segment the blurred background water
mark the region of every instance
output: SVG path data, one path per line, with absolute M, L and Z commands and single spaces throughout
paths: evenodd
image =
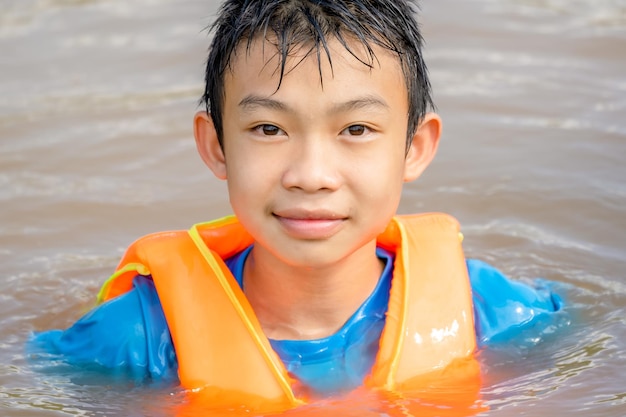
M 568 305 L 564 319 L 570 325 L 537 333 L 531 349 L 512 343 L 506 349 L 481 353 L 486 382 L 483 394 L 493 416 L 551 416 L 575 413 L 587 416 L 626 416 L 626 278 L 626 46 L 626 0 L 424 0 L 421 19 L 436 102 L 444 121 L 444 136 L 436 161 L 421 179 L 407 186 L 399 212 L 444 211 L 455 215 L 464 227 L 466 255 L 490 262 L 522 282 L 540 276 L 556 282 Z M 0 412 L 3 416 L 148 415 L 177 396 L 167 387 L 147 389 L 75 372 L 44 374 L 29 366 L 22 346 L 31 331 L 66 327 L 94 304 L 96 291 L 115 266 L 125 247 L 141 234 L 184 227 L 230 213 L 224 184 L 213 178 L 195 153 L 191 123 L 201 92 L 208 37 L 203 30 L 212 20 L 218 4 L 217 0 L 0 0 L 0 301 Z

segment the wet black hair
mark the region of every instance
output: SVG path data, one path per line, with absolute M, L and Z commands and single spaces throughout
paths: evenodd
M 220 145 L 223 139 L 224 75 L 238 49 L 245 41 L 247 49 L 258 36 L 276 43 L 280 75 L 278 89 L 285 73 L 285 64 L 288 57 L 301 48 L 310 47 L 309 54 L 316 53 L 320 67 L 320 81 L 322 76 L 320 58 L 322 53 L 326 55 L 332 67 L 332 61 L 328 47 L 329 40 L 336 39 L 357 59 L 367 66 L 374 67 L 376 59 L 372 46 L 377 45 L 398 55 L 407 88 L 409 107 L 407 134 L 407 150 L 414 133 L 428 110 L 434 108 L 427 70 L 422 54 L 423 39 L 416 19 L 418 6 L 415 1 L 407 0 L 226 0 L 221 6 L 216 20 L 208 29 L 215 33 L 209 49 L 205 77 L 205 90 L 201 100 L 212 117 Z M 360 42 L 367 52 L 367 57 L 361 57 L 349 46 L 352 41 Z

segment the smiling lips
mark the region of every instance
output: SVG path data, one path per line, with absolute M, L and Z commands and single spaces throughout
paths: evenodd
M 273 213 L 274 217 L 276 218 L 288 235 L 294 238 L 308 240 L 318 240 L 328 238 L 337 233 L 347 218 L 336 213 L 324 211 L 312 212 L 305 212 L 299 211 L 284 211 L 277 213 Z

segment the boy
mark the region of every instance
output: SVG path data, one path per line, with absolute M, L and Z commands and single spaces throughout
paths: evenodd
M 226 0 L 217 19 L 206 71 L 205 110 L 195 114 L 194 133 L 199 155 L 217 177 L 227 181 L 230 200 L 235 216 L 193 227 L 189 232 L 170 232 L 147 236 L 134 243 L 98 297 L 105 301 L 67 330 L 39 333 L 34 341 L 42 348 L 76 363 L 95 363 L 143 378 L 180 378 L 183 387 L 212 391 L 217 404 L 268 402 L 289 407 L 299 403 L 299 397 L 326 395 L 366 385 L 391 390 L 409 388 L 415 379 L 471 358 L 474 349 L 559 308 L 558 297 L 511 281 L 483 262 L 463 259 L 456 221 L 446 215 L 395 216 L 404 183 L 418 178 L 436 154 L 442 122 L 432 109 L 430 86 L 422 56 L 422 41 L 411 4 L 403 0 L 354 1 L 294 0 L 245 2 Z

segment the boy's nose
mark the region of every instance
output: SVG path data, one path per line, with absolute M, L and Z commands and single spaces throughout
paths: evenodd
M 282 179 L 283 186 L 287 189 L 298 189 L 308 193 L 312 193 L 322 190 L 336 190 L 340 185 L 340 174 L 336 163 L 338 155 L 332 148 L 332 140 L 318 138 L 295 141 L 293 151 L 290 155 L 290 160 L 284 173 Z

